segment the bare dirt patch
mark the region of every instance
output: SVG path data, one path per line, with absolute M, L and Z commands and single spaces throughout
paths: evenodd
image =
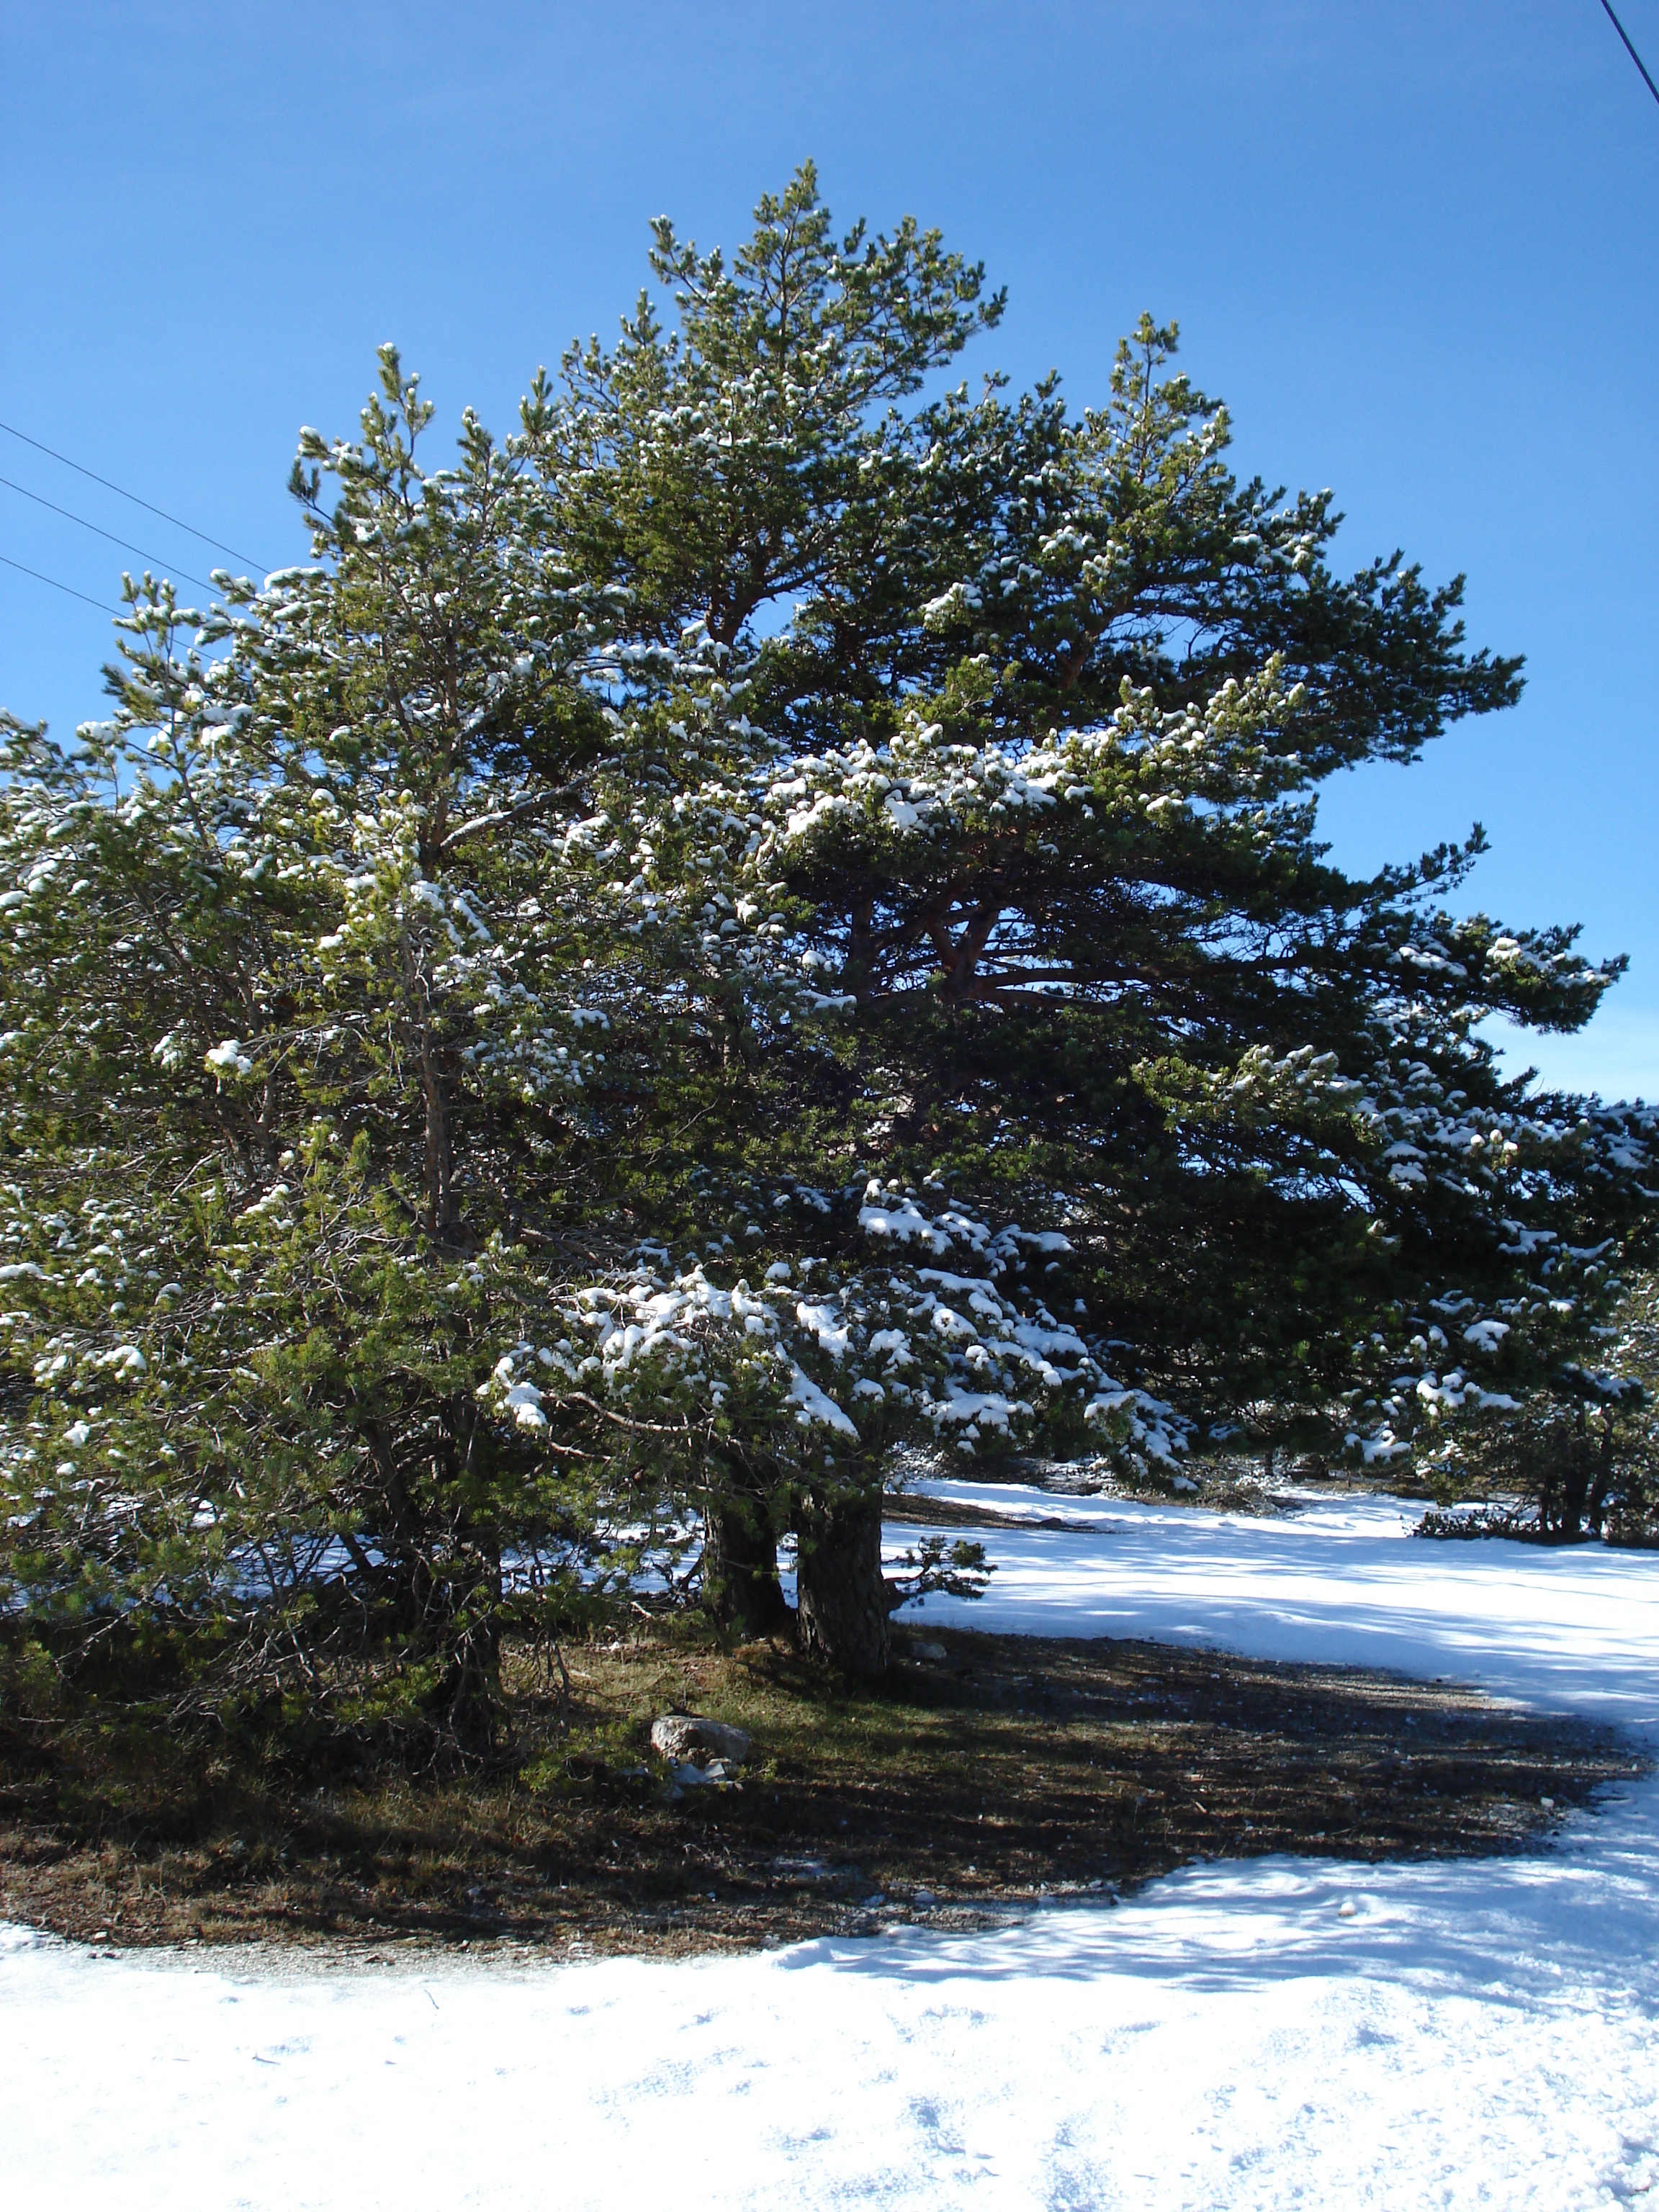
M 1366 1859 L 1488 1854 L 1520 1849 L 1638 1764 L 1611 1732 L 1496 1707 L 1462 1688 L 1330 1668 L 1270 1665 L 1193 1650 L 1111 1639 L 1045 1639 L 918 1627 L 912 1640 L 944 1657 L 904 1656 L 879 1694 L 834 1686 L 779 1644 L 720 1650 L 689 1626 L 645 1626 L 627 1644 L 574 1649 L 568 1708 L 520 1685 L 515 1719 L 533 1754 L 514 1776 L 440 1780 L 358 1770 L 319 1790 L 295 1787 L 276 1769 L 221 1760 L 186 1770 L 159 1745 L 46 1749 L 15 1723 L 0 1726 L 0 1915 L 115 1948 L 159 1943 L 284 1944 L 367 1960 L 446 1950 L 678 1953 L 774 1945 L 825 1933 L 873 1933 L 902 1919 L 957 1929 L 995 1924 L 1045 1896 L 1109 1896 L 1193 1859 L 1285 1852 Z M 672 1791 L 664 1765 L 646 1747 L 651 1718 L 675 1707 L 740 1723 L 756 1741 L 739 1785 Z

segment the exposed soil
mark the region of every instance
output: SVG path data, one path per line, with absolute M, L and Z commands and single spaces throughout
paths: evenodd
M 919 1492 L 890 1494 L 883 1503 L 883 1522 L 957 1528 L 1037 1529 L 1097 1536 L 1106 1535 L 1097 1522 L 1084 1521 L 1059 1513 L 1040 1516 L 1012 1513 L 954 1496 L 945 1499 Z
M 878 1695 L 833 1686 L 781 1644 L 719 1650 L 688 1626 L 642 1626 L 637 1641 L 570 1652 L 571 1702 L 562 1713 L 524 1678 L 515 1715 L 524 1741 L 545 1747 L 514 1778 L 441 1781 L 362 1773 L 305 1794 L 272 1771 L 182 1770 L 157 1747 L 48 1752 L 13 1723 L 0 1729 L 0 1915 L 114 1948 L 160 1943 L 283 1944 L 368 1961 L 455 1948 L 557 1955 L 744 1948 L 914 1921 L 956 1929 L 995 1924 L 1045 1897 L 1115 1894 L 1188 1861 L 1283 1851 L 1364 1859 L 1491 1854 L 1521 1848 L 1638 1765 L 1611 1732 L 1500 1709 L 1460 1687 L 1328 1668 L 1269 1665 L 1187 1649 L 1109 1639 L 1042 1639 L 919 1627 L 910 1641 L 945 1657 L 904 1656 Z M 673 1790 L 647 1745 L 651 1717 L 670 1708 L 705 1712 L 749 1729 L 755 1747 L 738 1784 Z

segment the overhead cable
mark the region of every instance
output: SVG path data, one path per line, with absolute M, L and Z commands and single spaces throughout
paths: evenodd
M 263 574 L 267 567 L 147 501 L 4 422 L 0 422 L 0 428 L 54 459 L 187 532 Z
M 0 484 L 132 553 L 164 568 L 168 565 L 163 558 L 115 535 L 83 517 L 61 507 L 10 479 L 0 475 Z M 211 592 L 216 587 L 206 580 L 181 570 L 172 572 L 186 580 Z
M 55 579 L 0 553 L 0 563 L 31 577 L 98 609 L 102 612 L 113 614 L 118 611 L 115 608 Z
M 1656 102 L 1659 102 L 1659 87 L 1650 74 L 1613 7 L 1610 0 L 1601 0 L 1603 7 Z

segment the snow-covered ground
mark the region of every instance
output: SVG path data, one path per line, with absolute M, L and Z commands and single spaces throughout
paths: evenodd
M 1566 1823 L 1553 1849 L 1503 1861 L 1379 1867 L 1282 1858 L 1206 1864 L 1159 1882 L 1127 1905 L 1050 1908 L 1000 1934 L 817 1942 L 767 1955 L 695 1962 L 243 1972 L 180 1957 L 106 1959 L 19 1930 L 0 1931 L 0 2139 L 9 2202 L 132 2208 L 621 2207 L 1146 2208 L 1573 2207 L 1659 2202 L 1659 1780 L 1647 1779 Z M 931 1600 L 925 1617 L 1013 1630 L 1173 1637 L 1270 1657 L 1335 1659 L 1478 1680 L 1499 1693 L 1615 1720 L 1659 1747 L 1659 1556 L 1403 1541 L 1415 1510 L 1381 1499 L 1340 1499 L 1279 1522 L 974 1487 L 974 1502 L 1090 1523 L 1088 1533 L 996 1531 L 993 1595 L 972 1609 Z

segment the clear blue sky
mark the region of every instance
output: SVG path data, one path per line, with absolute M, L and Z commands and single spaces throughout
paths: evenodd
M 755 198 L 810 154 L 836 215 L 935 222 L 1011 291 L 1007 321 L 966 363 L 1029 379 L 1056 365 L 1079 402 L 1102 392 L 1114 340 L 1144 306 L 1182 325 L 1184 366 L 1232 407 L 1243 470 L 1338 492 L 1349 564 L 1401 544 L 1435 577 L 1467 570 L 1471 637 L 1528 657 L 1528 696 L 1515 713 L 1454 731 L 1417 769 L 1364 771 L 1328 793 L 1327 830 L 1351 863 L 1413 853 L 1482 819 L 1495 846 L 1471 896 L 1510 921 L 1580 920 L 1590 953 L 1631 952 L 1632 971 L 1584 1038 L 1523 1045 L 1552 1078 L 1613 1094 L 1659 1094 L 1659 920 L 1654 896 L 1659 477 L 1659 113 L 1596 0 L 1044 0 L 787 6 L 546 0 L 297 0 L 228 7 L 198 0 L 9 0 L 0 25 L 0 416 L 270 566 L 301 556 L 305 544 L 283 489 L 298 424 L 350 428 L 380 340 L 396 338 L 449 422 L 465 402 L 505 428 L 526 380 L 574 332 L 611 332 L 642 276 L 647 217 L 665 210 L 702 244 L 738 240 Z M 98 611 L 0 567 L 0 701 L 66 731 L 99 708 L 107 630 Z M 0 473 L 189 571 L 221 556 L 0 433 Z M 134 558 L 0 485 L 0 550 L 101 600 Z M 1616 0 L 1629 32 L 1659 77 L 1659 0 Z

